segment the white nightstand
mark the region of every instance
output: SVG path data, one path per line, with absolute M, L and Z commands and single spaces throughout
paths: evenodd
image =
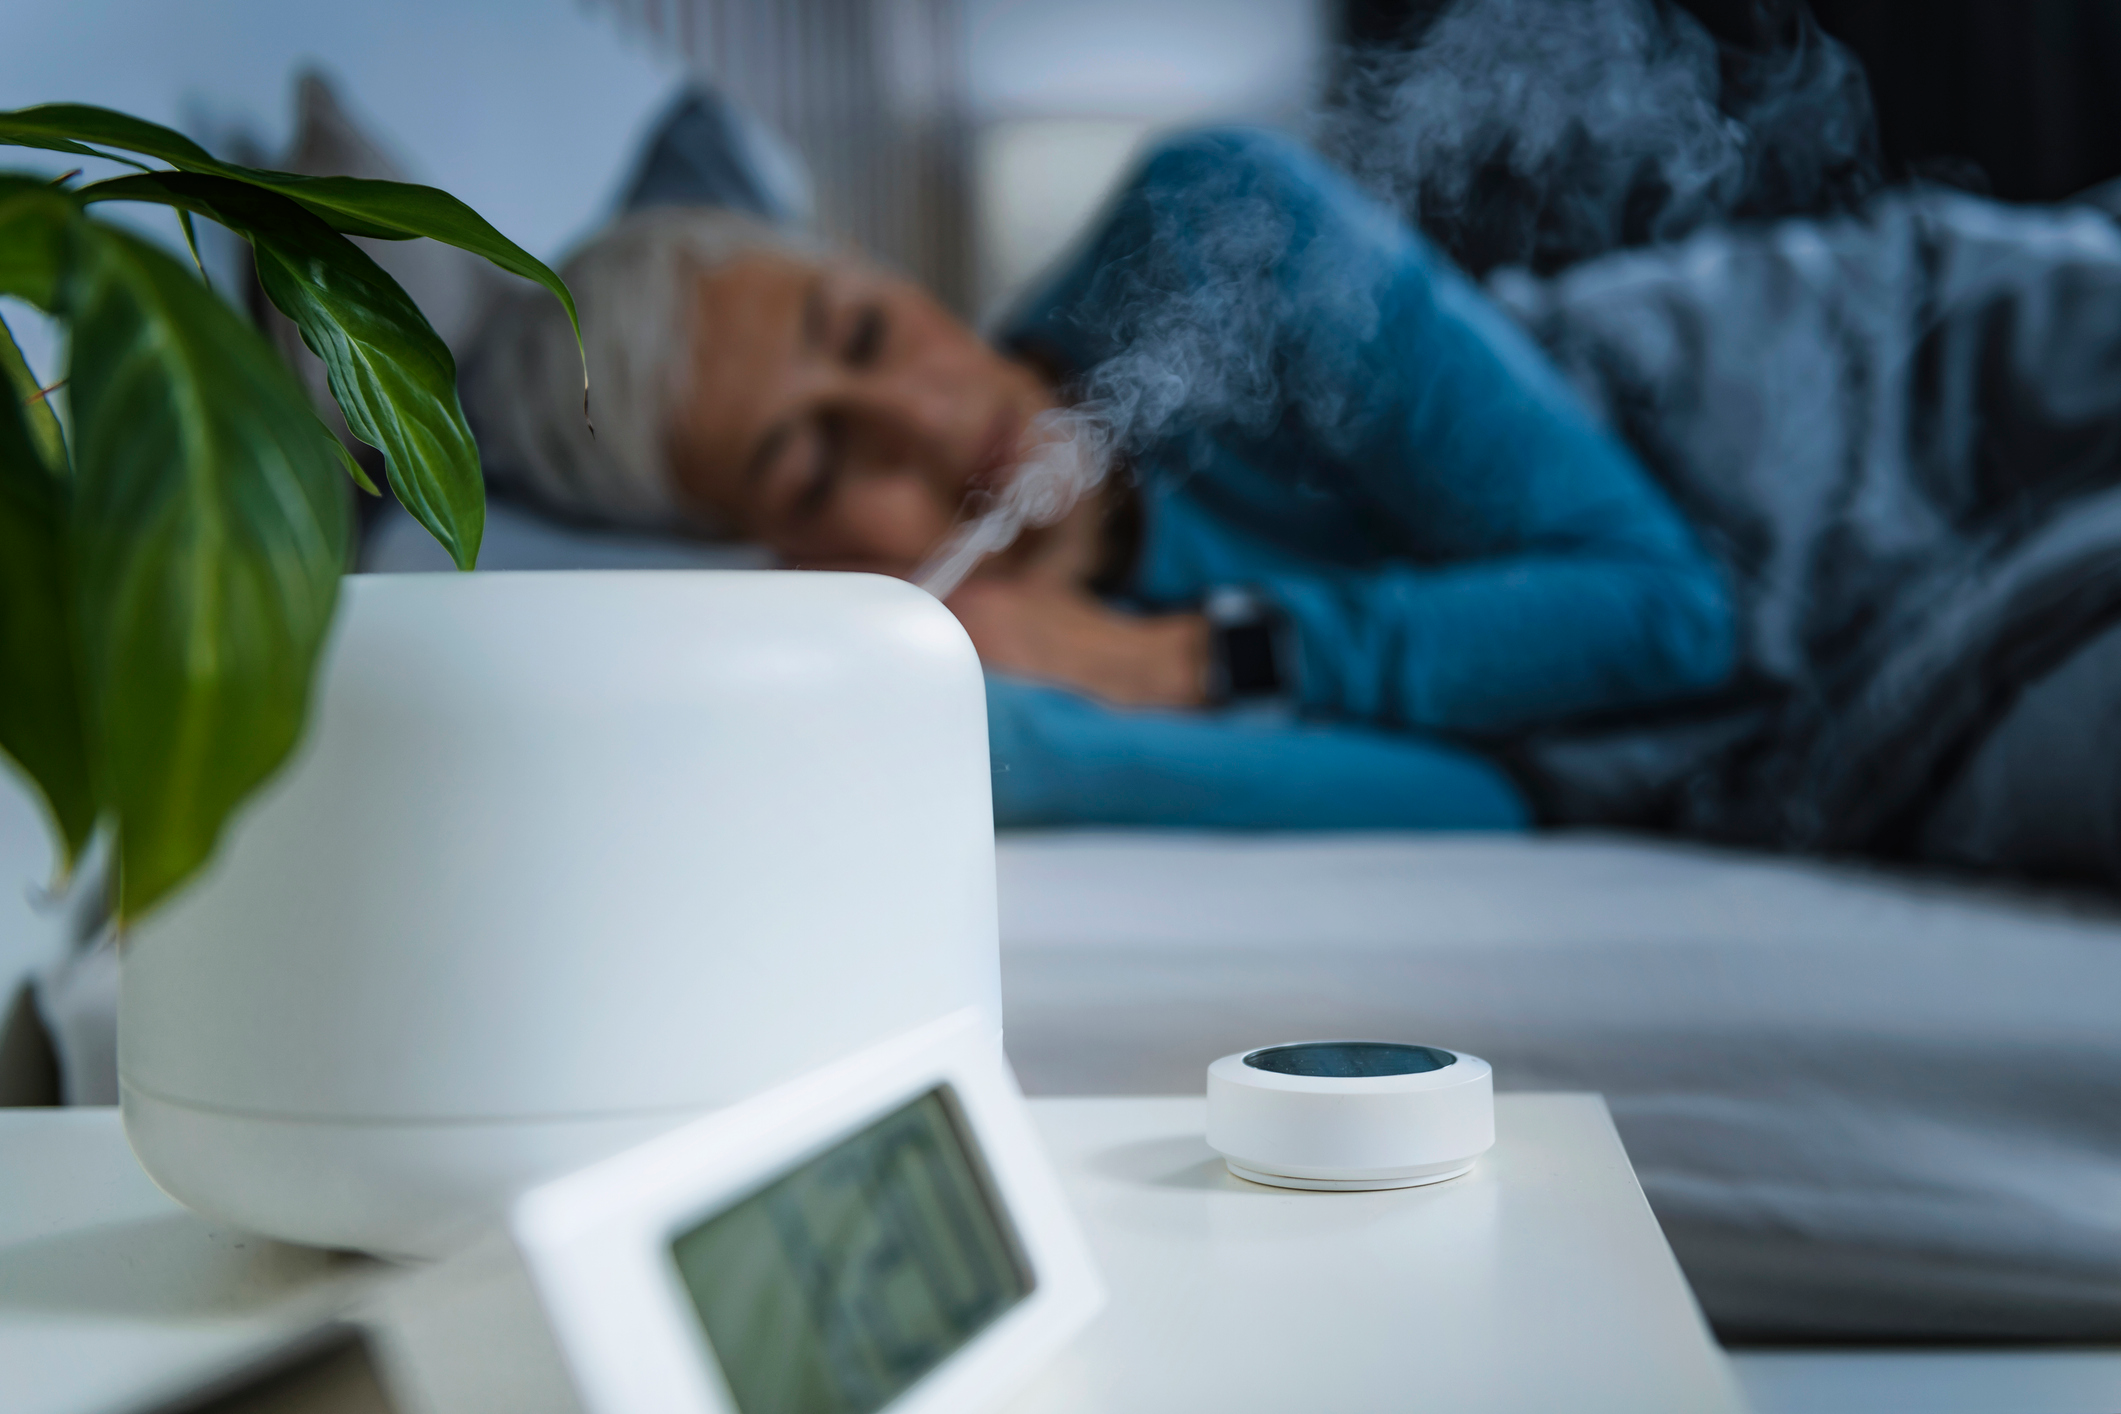
M 1595 1095 L 1498 1096 L 1498 1146 L 1466 1177 L 1430 1187 L 1377 1193 L 1314 1193 L 1262 1188 L 1230 1177 L 1204 1143 L 1202 1099 L 1036 1100 L 1033 1110 L 1087 1228 L 1112 1296 L 1107 1312 L 1010 1413 L 1352 1414 L 1419 1409 L 1715 1414 L 1744 1408 L 1644 1200 L 1602 1103 Z M 387 1268 L 229 1233 L 183 1211 L 153 1188 L 127 1151 L 115 1111 L 0 1110 L 0 1386 L 8 1414 L 122 1414 L 287 1339 L 389 1277 Z
M 1378 1192 L 1305 1192 L 1264 1187 L 1232 1177 L 1205 1143 L 1202 1098 L 1035 1100 L 1039 1126 L 1085 1225 L 1111 1294 L 1107 1311 L 1010 1414 L 1163 1414 L 1197 1410 L 1228 1414 L 1352 1414 L 1412 1410 L 1719 1414 L 1745 1406 L 1644 1198 L 1598 1095 L 1507 1094 L 1497 1097 L 1498 1145 L 1465 1177 L 1427 1187 Z
M 0 1408 L 11 1414 L 117 1414 L 150 1407 L 168 1394 L 243 1364 L 336 1313 L 388 1269 L 367 1260 L 286 1245 L 219 1227 L 183 1209 L 159 1190 L 132 1157 L 115 1108 L 0 1109 Z

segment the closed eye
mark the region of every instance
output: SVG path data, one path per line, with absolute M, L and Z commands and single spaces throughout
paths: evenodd
M 874 362 L 882 348 L 887 329 L 886 317 L 879 307 L 872 305 L 865 308 L 859 316 L 843 350 L 843 359 L 850 367 L 863 368 Z
M 813 518 L 823 509 L 837 487 L 841 455 L 841 431 L 836 421 L 828 418 L 821 421 L 816 438 L 816 455 L 792 507 L 796 517 L 804 519 Z

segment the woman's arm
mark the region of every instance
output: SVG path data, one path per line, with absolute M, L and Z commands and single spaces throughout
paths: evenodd
M 1087 824 L 1274 829 L 1418 829 L 1515 830 L 1528 826 L 1531 814 L 1514 784 L 1495 764 L 1460 748 L 1411 736 L 1155 711 L 1120 712 L 1052 688 L 992 675 L 986 680 L 996 823 L 1004 827 Z
M 1460 735 L 1503 734 L 1570 717 L 1666 700 L 1708 690 L 1724 680 L 1732 657 L 1729 609 L 1721 584 L 1706 568 L 1586 554 L 1529 552 L 1434 569 L 1393 568 L 1344 577 L 1268 572 L 1250 584 L 1287 614 L 1289 693 L 1306 713 Z
M 1076 586 L 1019 578 L 972 579 L 946 601 L 971 637 L 983 664 L 991 671 L 1062 683 L 1109 704 L 1128 707 L 1191 708 L 1206 705 L 1210 650 L 1208 622 L 1199 614 L 1133 615 L 1118 613 Z
M 1148 512 L 1158 527 L 1139 587 L 1147 602 L 1179 610 L 1219 583 L 1260 588 L 1286 613 L 1297 696 L 1307 711 L 1393 727 L 1467 732 L 1504 731 L 1575 714 L 1644 704 L 1713 687 L 1729 672 L 1735 636 L 1727 588 L 1677 511 L 1625 447 L 1595 422 L 1536 346 L 1427 243 L 1301 147 L 1260 133 L 1216 132 L 1183 137 L 1159 150 L 1121 200 L 1088 255 L 1024 327 L 1077 360 L 1107 359 L 1173 337 L 1155 309 L 1197 309 L 1196 326 L 1214 324 L 1199 291 L 1220 291 L 1259 343 L 1239 377 L 1215 364 L 1240 348 L 1150 361 L 1191 370 L 1194 430 L 1174 486 Z M 1283 551 L 1304 541 L 1306 506 L 1324 506 L 1359 529 L 1364 570 Z M 1266 262 L 1252 273 L 1230 263 L 1233 246 Z M 1258 397 L 1271 396 L 1276 414 L 1258 416 Z
M 1286 613 L 1292 630 L 1281 635 L 1289 697 L 1303 712 L 1462 735 L 1492 734 L 1621 702 L 1654 700 L 1714 683 L 1724 670 L 1719 599 L 1705 594 L 1699 577 L 1646 565 L 1596 565 L 1562 557 L 1536 574 L 1514 564 L 1477 563 L 1439 571 L 1399 569 L 1339 575 L 1249 571 L 1243 578 Z M 990 670 L 1060 684 L 1112 706 L 1181 709 L 1208 706 L 1210 630 L 1196 613 L 1137 615 L 1118 612 L 1075 589 L 1009 580 L 970 582 L 949 600 Z M 1492 627 L 1517 615 L 1545 619 L 1544 652 L 1526 653 L 1513 635 Z M 1613 626 L 1630 622 L 1674 641 L 1647 642 L 1636 652 L 1612 652 Z M 1571 628 L 1579 614 L 1601 631 L 1579 636 Z M 1612 604 L 1613 596 L 1634 596 L 1644 602 Z
M 1416 235 L 1394 241 L 1333 212 L 1359 199 L 1326 174 L 1307 184 L 1320 208 L 1317 245 L 1303 259 L 1379 269 L 1375 326 L 1336 307 L 1291 325 L 1289 359 L 1297 408 L 1320 406 L 1325 382 L 1362 391 L 1336 423 L 1305 428 L 1405 551 L 1406 561 L 1364 574 L 1326 577 L 1270 570 L 1258 585 L 1285 610 L 1293 629 L 1298 697 L 1306 707 L 1366 721 L 1457 732 L 1505 731 L 1577 714 L 1646 704 L 1715 687 L 1730 671 L 1736 635 L 1726 583 L 1674 506 L 1627 449 L 1592 417 L 1527 335 Z

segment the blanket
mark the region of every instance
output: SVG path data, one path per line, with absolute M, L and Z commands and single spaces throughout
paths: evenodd
M 2121 615 L 2121 240 L 2111 189 L 2068 207 L 2012 207 L 1952 191 L 1885 192 L 1851 215 L 1709 230 L 1673 246 L 1606 255 L 1544 280 L 1514 269 L 1491 275 L 1489 289 L 1528 327 L 1684 506 L 1733 579 L 1743 620 L 1743 673 L 1731 691 L 1646 722 L 1581 725 L 1523 743 L 1522 763 L 1556 819 L 1659 826 L 1733 842 L 1827 851 L 1907 854 L 1937 796 L 2021 691 Z

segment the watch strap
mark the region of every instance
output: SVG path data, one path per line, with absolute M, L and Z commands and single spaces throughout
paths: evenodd
M 1209 697 L 1219 704 L 1280 696 L 1285 686 L 1280 613 L 1273 604 L 1251 590 L 1227 586 L 1213 591 L 1203 600 L 1202 611 L 1210 628 L 1209 671 Z

